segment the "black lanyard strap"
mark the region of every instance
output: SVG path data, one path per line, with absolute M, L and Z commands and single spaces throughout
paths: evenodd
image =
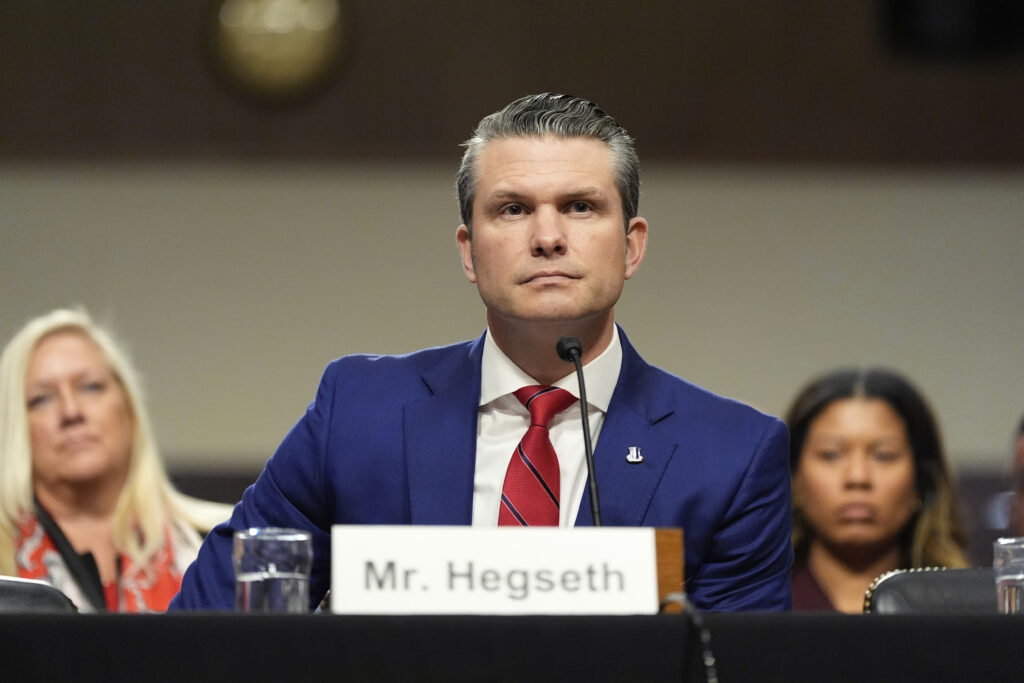
M 98 613 L 108 611 L 98 567 L 92 553 L 79 554 L 74 549 L 56 522 L 39 502 L 35 499 L 35 512 L 38 521 L 53 542 L 57 550 L 83 595 Z

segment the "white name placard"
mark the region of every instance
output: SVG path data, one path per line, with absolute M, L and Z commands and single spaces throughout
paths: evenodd
M 656 614 L 658 603 L 655 538 L 653 528 L 479 528 L 475 527 L 335 525 L 332 530 L 332 567 L 331 610 L 339 614 Z

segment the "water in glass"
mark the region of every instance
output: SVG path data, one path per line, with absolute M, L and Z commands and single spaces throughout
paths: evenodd
M 308 588 L 308 577 L 300 573 L 253 572 L 237 575 L 236 580 L 235 599 L 236 609 L 252 612 L 273 612 L 304 613 L 309 611 Z

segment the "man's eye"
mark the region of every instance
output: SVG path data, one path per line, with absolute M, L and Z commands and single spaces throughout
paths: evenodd
M 589 203 L 581 201 L 577 201 L 572 204 L 572 210 L 577 213 L 583 213 L 588 212 L 592 209 Z
M 522 205 L 518 204 L 509 204 L 502 209 L 502 213 L 507 215 L 511 215 L 515 216 L 522 215 L 525 211 Z

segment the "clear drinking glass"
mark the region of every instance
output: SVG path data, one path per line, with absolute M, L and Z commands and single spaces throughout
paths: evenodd
M 1024 614 L 1024 536 L 1014 538 L 1000 538 L 994 542 L 994 559 L 993 564 L 995 576 L 999 611 L 1004 614 Z
M 233 559 L 236 577 L 235 600 L 235 609 L 244 612 L 270 612 L 309 613 L 309 578 L 312 561 L 312 540 L 309 532 L 294 529 L 278 528 L 251 528 L 235 532 L 233 544 Z

